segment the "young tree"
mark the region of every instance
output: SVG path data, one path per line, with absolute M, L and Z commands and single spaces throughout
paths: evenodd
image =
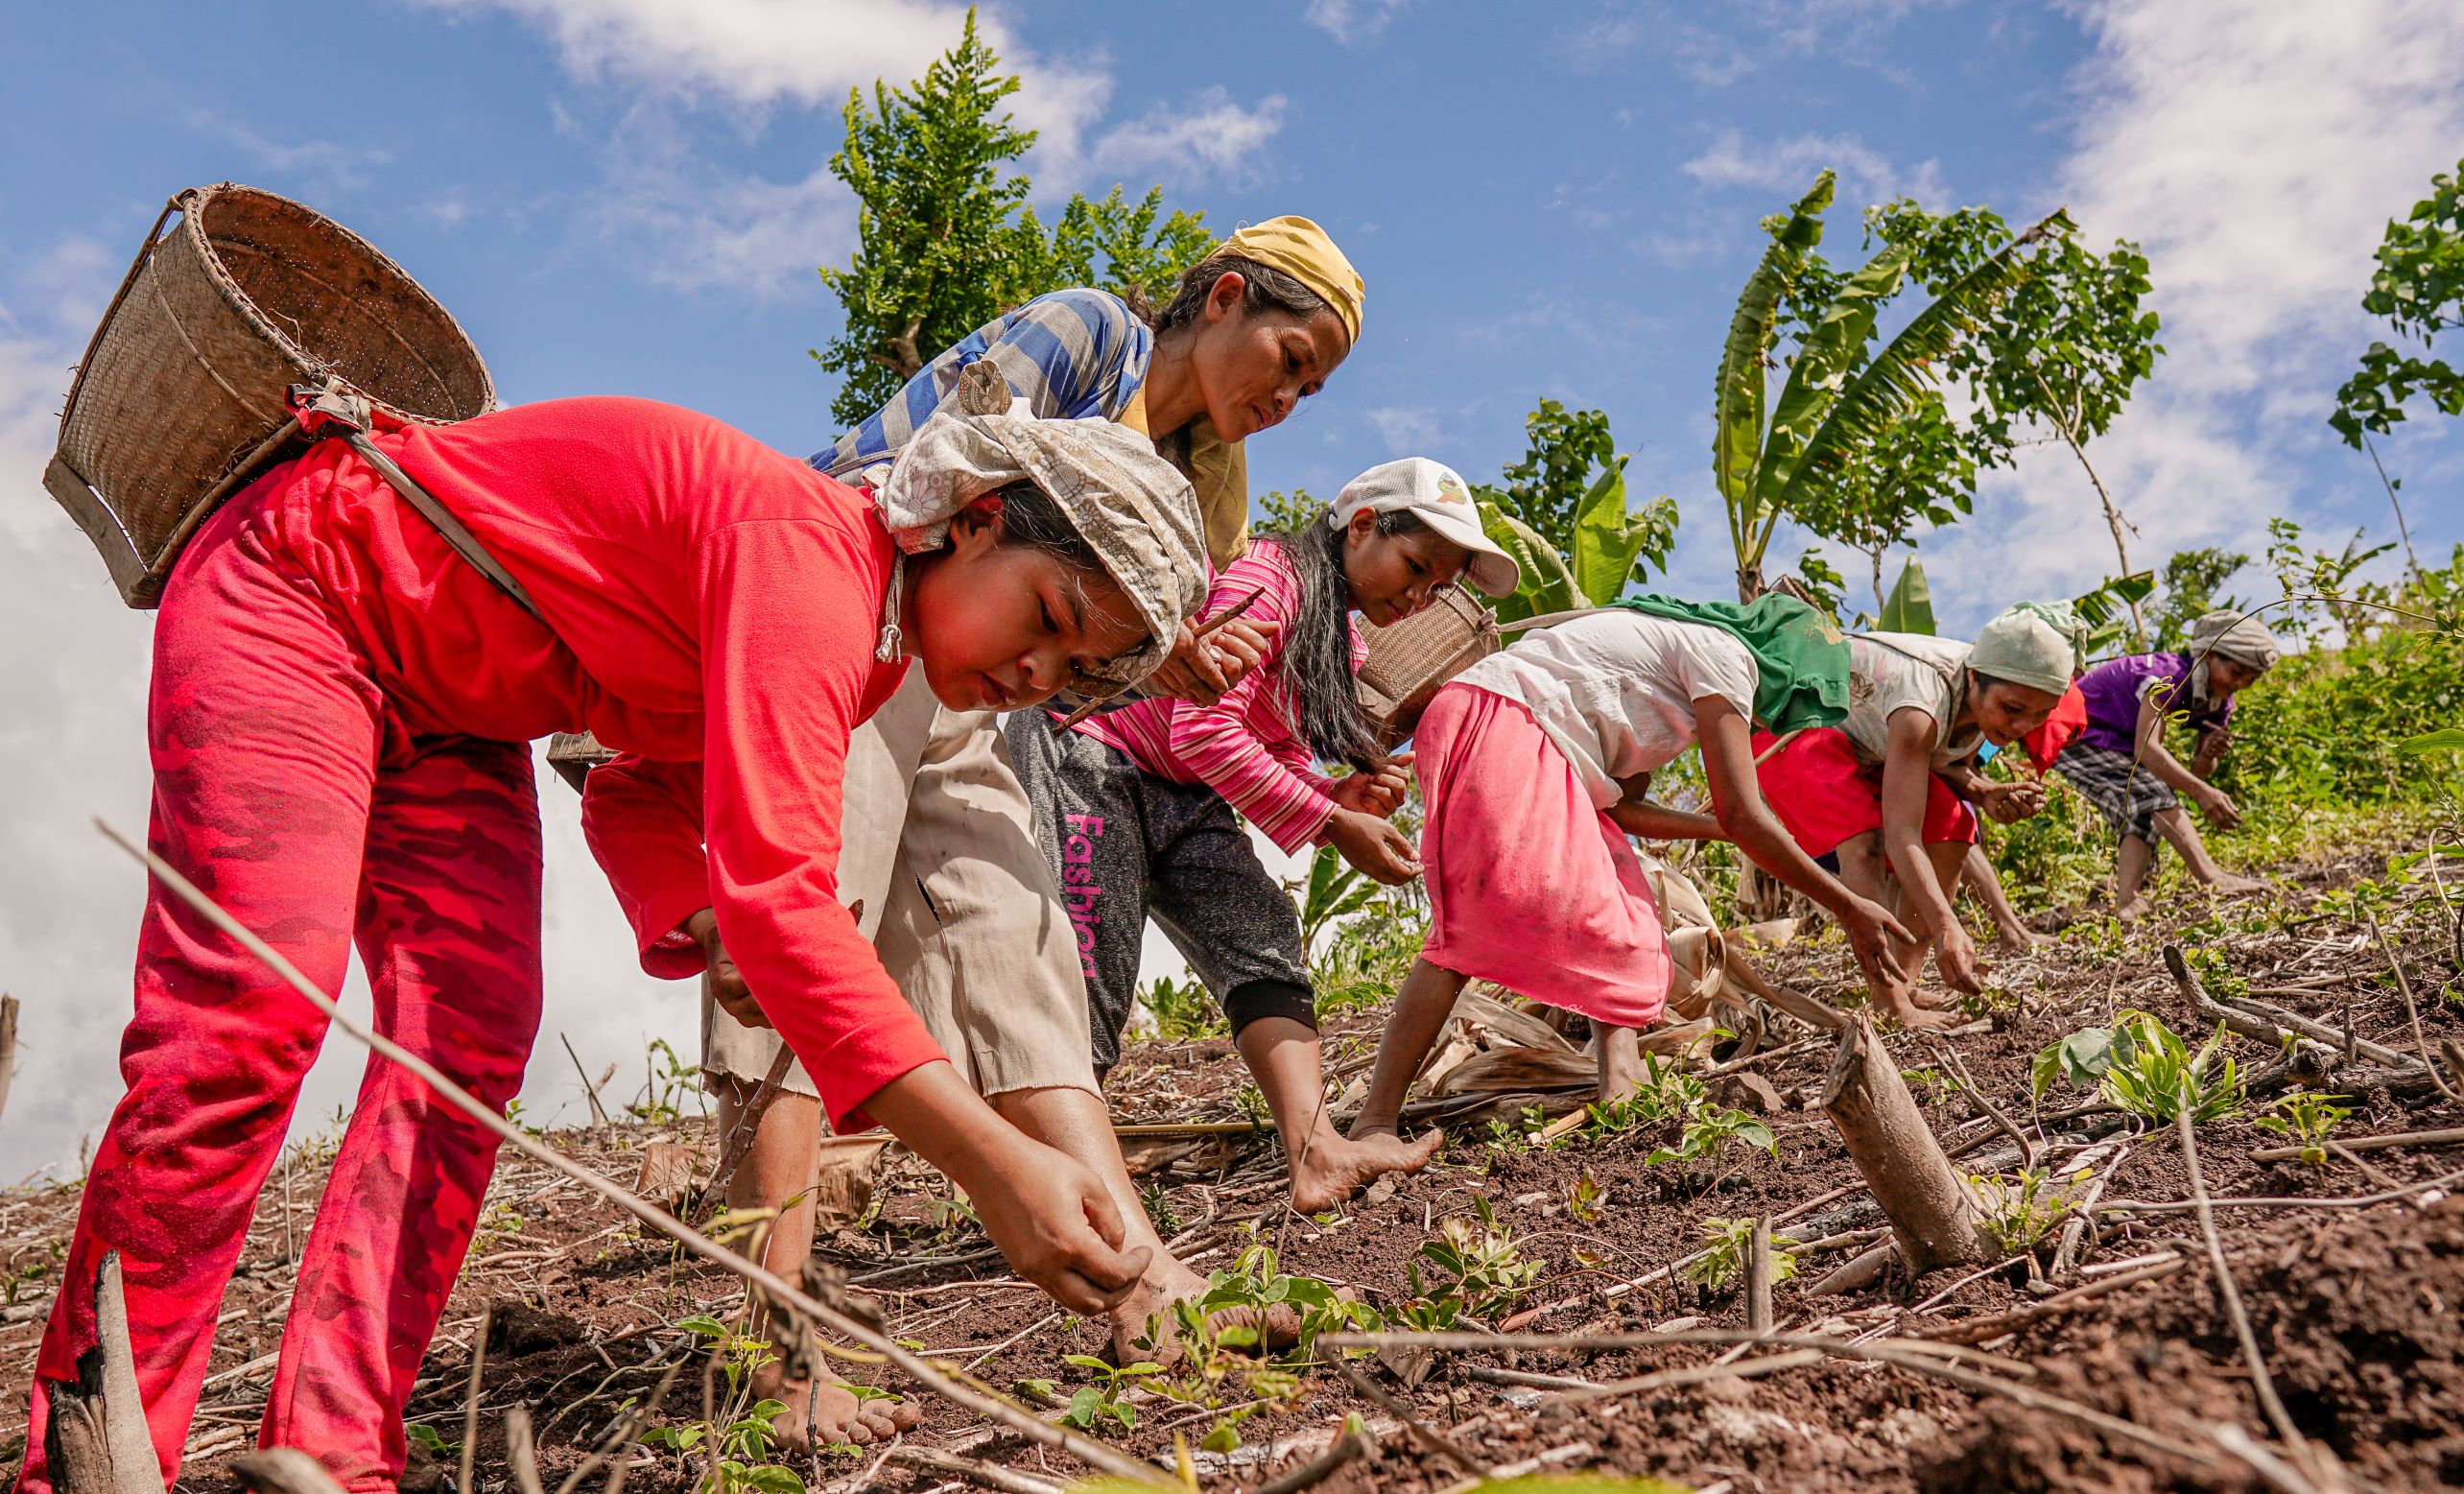
M 2457 183 L 2464 162 L 2456 172 L 2433 176 L 2431 196 L 2416 203 L 2405 222 L 2389 222 L 2375 256 L 2378 264 L 2362 307 L 2428 353 L 2438 334 L 2464 324 L 2464 194 Z M 2442 359 L 2403 353 L 2383 342 L 2374 342 L 2340 391 L 2330 423 L 2349 444 L 2365 449 L 2378 463 L 2369 434 L 2383 435 L 2406 417 L 2404 405 L 2420 393 L 2448 415 L 2464 415 L 2464 375 Z M 2395 482 L 2381 468 L 2411 570 L 2420 572 Z
M 1210 246 L 1200 214 L 1163 211 L 1160 186 L 1130 203 L 1118 184 L 1100 201 L 1074 194 L 1048 233 L 1027 203 L 1032 182 L 1007 167 L 1033 146 L 1035 131 L 1017 128 L 1002 103 L 1021 86 L 981 37 L 970 10 L 960 43 L 905 88 L 876 83 L 870 107 L 854 89 L 843 111 L 845 142 L 828 164 L 859 200 L 858 247 L 847 264 L 818 270 L 845 310 L 845 330 L 812 357 L 844 379 L 832 406 L 833 417 L 849 426 L 870 415 L 933 357 L 994 317 L 1040 294 L 1075 284 L 1109 289 L 1143 312 Z
M 1937 428 L 1932 469 L 1912 485 L 1891 481 L 1887 462 L 1928 452 L 1927 422 L 1945 420 L 1935 370 L 2027 274 L 2034 248 L 2069 226 L 2059 212 L 2014 237 L 1991 215 L 1975 210 L 1925 234 L 1904 214 L 1897 233 L 1877 232 L 1883 247 L 1854 272 L 1836 271 L 1815 254 L 1834 192 L 1834 176 L 1826 171 L 1789 213 L 1765 220 L 1771 243 L 1740 296 L 1715 387 L 1714 477 L 1729 522 L 1740 599 L 1750 602 L 1765 589 L 1763 562 L 1780 519 L 1794 518 L 1831 538 L 1809 515 L 1872 554 L 1868 538 L 1877 532 L 1902 538 L 1915 516 L 1956 509 L 1947 495 L 1971 484 L 1978 444 Z M 1934 296 L 1890 340 L 1876 347 L 1878 316 L 1914 273 Z M 1957 264 L 1947 240 L 1955 231 L 1978 240 L 1979 249 Z M 1768 386 L 1786 368 L 1775 395 Z
M 2135 533 L 2087 453 L 2087 443 L 2107 431 L 2162 352 L 2159 317 L 2144 304 L 2150 290 L 2145 257 L 2125 240 L 2101 256 L 2081 245 L 2069 218 L 2059 211 L 2042 223 L 2023 273 L 1981 306 L 1982 318 L 1949 351 L 1942 368 L 1946 379 L 1964 384 L 1978 410 L 1973 418 L 1979 439 L 2002 453 L 2002 461 L 2023 430 L 2040 428 L 2065 443 L 2097 491 L 2115 545 L 2120 578 L 2133 576 L 2126 534 Z M 1991 259 L 1991 239 L 2002 221 L 1982 208 L 1937 218 L 1904 201 L 1877 211 L 1872 225 L 1879 237 L 1919 244 L 1917 275 L 1930 287 L 1948 287 Z M 2129 606 L 2134 636 L 2144 639 L 2144 620 L 2135 602 Z
M 1941 528 L 1971 512 L 1979 457 L 1971 434 L 1953 419 L 1938 393 L 1929 392 L 1907 416 L 1895 422 L 1876 440 L 1848 453 L 1830 482 L 1815 486 L 1799 503 L 1794 521 L 1818 534 L 1866 555 L 1877 618 L 1885 610 L 1884 556 L 1895 546 L 1914 547 L 1913 532 L 1920 522 Z

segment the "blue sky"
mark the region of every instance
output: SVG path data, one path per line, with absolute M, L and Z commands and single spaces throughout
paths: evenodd
M 1433 455 L 1481 481 L 1520 452 L 1522 416 L 1542 394 L 1608 412 L 1639 495 L 1675 494 L 1686 519 L 1671 588 L 1715 597 L 1730 586 L 1707 464 L 1711 369 L 1736 292 L 1762 244 L 1754 224 L 1831 165 L 1843 178 L 1832 247 L 1853 252 L 1856 207 L 1902 192 L 1937 206 L 1986 202 L 2016 222 L 2067 203 L 2095 242 L 2132 236 L 2148 248 L 2172 356 L 2097 455 L 2152 563 L 2188 543 L 2252 545 L 2271 512 L 2321 529 L 2390 528 L 2376 478 L 2324 428 L 2328 394 L 2374 333 L 2357 308 L 2378 232 L 2464 144 L 2464 12 L 2443 0 L 2093 0 L 2051 6 L 1950 0 L 1747 0 L 1721 7 L 1598 0 L 1516 7 L 1413 0 L 1267 0 L 1245 7 L 1040 0 L 985 10 L 985 26 L 1027 81 L 1018 112 L 1045 132 L 1031 165 L 1046 197 L 1154 183 L 1220 226 L 1287 211 L 1326 223 L 1368 278 L 1366 337 L 1326 393 L 1250 450 L 1256 486 L 1330 490 L 1358 469 L 1405 452 Z M 66 374 L 141 233 L 172 190 L 227 177 L 299 197 L 371 237 L 416 273 L 471 329 L 509 401 L 615 391 L 696 405 L 797 453 L 828 442 L 831 382 L 804 354 L 836 330 L 836 306 L 811 272 L 851 247 L 853 205 L 824 169 L 849 85 L 910 77 L 958 35 L 960 9 L 933 0 L 384 0 L 318 13 L 263 4 L 105 4 L 14 9 L 1 34 L 0 344 L 0 984 L 27 1001 L 28 1067 L 0 1133 L 0 1181 L 66 1157 L 107 1112 L 138 889 L 85 819 L 143 820 L 147 618 L 117 607 L 99 564 L 38 486 Z M 2059 449 L 2040 448 L 1988 485 L 1974 521 L 1925 544 L 1955 626 L 2021 595 L 2076 592 L 2110 569 L 2110 546 L 2082 474 Z M 631 972 L 610 902 L 567 826 L 552 825 L 550 1013 L 596 1068 L 657 1032 L 690 1035 L 688 993 Z M 2431 421 L 2387 444 L 2426 553 L 2464 536 L 2452 439 Z M 532 1074 L 534 1111 L 574 1101 L 553 1036 Z M 306 1103 L 327 1111 L 349 1085 L 330 1054 Z

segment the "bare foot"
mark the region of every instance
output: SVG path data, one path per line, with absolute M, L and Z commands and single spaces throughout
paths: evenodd
M 814 1383 L 789 1378 L 782 1363 L 774 1362 L 754 1370 L 750 1386 L 756 1398 L 776 1400 L 787 1408 L 771 1421 L 773 1449 L 784 1458 L 810 1454 L 817 1437 L 823 1444 L 871 1444 L 915 1427 L 922 1419 L 923 1408 L 915 1402 L 874 1397 L 860 1402 L 843 1380 L 832 1375 Z
M 2116 921 L 2125 925 L 2134 924 L 2145 915 L 2149 909 L 2148 899 L 2143 892 L 2120 904 L 2115 911 Z
M 2225 873 L 2210 885 L 2212 891 L 2223 895 L 2235 895 L 2271 890 L 2271 885 L 2263 881 L 2229 873 Z
M 1937 1009 L 1921 1004 L 1911 1004 L 1904 1006 L 1884 1005 L 1881 1012 L 1907 1030 L 1942 1030 L 1960 1025 L 1964 1017 L 1955 1010 Z
M 1321 1137 L 1292 1169 L 1291 1205 L 1302 1214 L 1315 1214 L 1339 1205 L 1378 1177 L 1392 1173 L 1417 1172 L 1429 1164 L 1444 1142 L 1442 1132 L 1433 1129 L 1411 1144 L 1390 1133 L 1363 1135 L 1358 1127 L 1350 1138 Z
M 1995 942 L 2015 950 L 2025 951 L 2049 944 L 2051 939 L 2019 924 L 1998 925 L 1995 936 Z
M 1169 1255 L 1160 1257 L 1129 1297 L 1109 1315 L 1115 1360 L 1121 1366 L 1149 1361 L 1170 1369 L 1183 1355 L 1171 1312 L 1176 1302 L 1199 1298 L 1208 1290 L 1208 1279 Z M 1288 1349 L 1298 1341 L 1300 1322 L 1297 1313 L 1280 1305 L 1263 1316 L 1248 1308 L 1225 1308 L 1214 1315 L 1209 1323 L 1218 1330 L 1233 1325 L 1259 1328 L 1265 1350 Z

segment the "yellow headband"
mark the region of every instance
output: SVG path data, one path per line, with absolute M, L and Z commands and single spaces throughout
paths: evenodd
M 1355 344 L 1361 333 L 1364 281 L 1320 225 L 1304 217 L 1288 214 L 1241 227 L 1211 252 L 1248 259 L 1291 275 L 1324 299 L 1338 314 Z

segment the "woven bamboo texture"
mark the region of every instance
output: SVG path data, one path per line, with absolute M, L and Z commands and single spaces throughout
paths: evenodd
M 1428 608 L 1386 628 L 1362 623 L 1360 627 L 1368 651 L 1359 676 L 1362 705 L 1389 748 L 1409 736 L 1422 709 L 1445 682 L 1502 645 L 1498 628 L 1489 609 L 1460 588 L 1449 587 L 1436 593 Z
M 385 415 L 403 423 L 449 423 L 482 415 L 495 406 L 492 383 L 477 349 L 451 316 L 389 257 L 337 223 L 277 195 L 227 182 L 180 193 L 148 237 L 81 364 L 63 414 L 59 448 L 45 475 L 46 486 L 92 538 L 130 605 L 152 606 L 180 547 L 205 514 L 267 463 L 293 451 L 297 434 L 285 396 L 290 386 L 340 376 Z

